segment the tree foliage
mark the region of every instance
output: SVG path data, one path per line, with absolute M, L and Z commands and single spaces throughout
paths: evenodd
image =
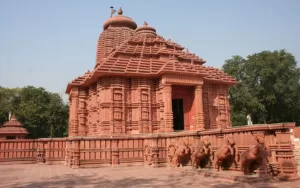
M 294 56 L 284 50 L 278 51 L 264 51 L 250 55 L 245 59 L 239 56 L 234 56 L 230 59 L 225 61 L 223 68 L 224 71 L 234 77 L 240 83 L 235 86 L 230 88 L 229 93 L 229 99 L 231 106 L 231 116 L 233 126 L 243 125 L 246 124 L 246 115 L 251 114 L 254 123 L 267 123 L 290 122 L 299 122 L 300 118 L 300 70 L 297 66 L 297 63 Z
M 67 132 L 68 122 L 68 105 L 64 103 L 60 96 L 58 94 L 49 92 L 42 88 L 37 88 L 30 86 L 22 88 L 12 88 L 14 89 L 0 87 L 0 125 L 9 120 L 8 119 L 8 114 L 10 110 L 30 133 L 29 137 L 33 138 L 60 137 L 66 136 Z

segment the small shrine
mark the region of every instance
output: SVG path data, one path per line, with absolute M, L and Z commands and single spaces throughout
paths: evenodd
M 170 39 L 166 39 L 159 35 L 154 27 L 149 26 L 146 21 L 140 28 L 131 18 L 124 16 L 121 8 L 116 16 L 112 16 L 105 22 L 97 44 L 96 60 L 94 69 L 77 78 L 68 84 L 66 92 L 69 96 L 70 117 L 69 122 L 69 136 L 88 136 L 122 134 L 159 133 L 166 132 L 213 129 L 231 127 L 228 94 L 228 87 L 237 84 L 236 80 L 220 70 L 215 68 L 204 66 L 206 61 Z
M 16 116 L 11 116 L 9 121 L 5 122 L 1 128 L 0 126 L 0 139 L 22 139 L 26 138 L 26 137 L 29 133 L 26 128 L 24 128 L 22 124 L 14 117 Z

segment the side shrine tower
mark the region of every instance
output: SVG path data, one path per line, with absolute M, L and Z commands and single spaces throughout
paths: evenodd
M 204 66 L 205 60 L 191 53 L 178 44 L 164 38 L 156 33 L 156 29 L 150 26 L 146 22 L 140 27 L 130 18 L 123 16 L 123 12 L 120 8 L 117 16 L 113 16 L 104 23 L 102 32 L 99 37 L 96 56 L 96 64 L 94 69 L 77 78 L 68 84 L 66 92 L 69 96 L 70 111 L 69 124 L 69 136 L 92 136 L 122 134 L 156 133 L 186 130 L 199 130 L 221 128 L 227 128 L 231 126 L 230 119 L 230 109 L 228 99 L 228 88 L 237 83 L 234 79 L 218 69 Z

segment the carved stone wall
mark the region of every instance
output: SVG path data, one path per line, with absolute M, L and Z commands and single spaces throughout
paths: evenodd
M 87 88 L 73 88 L 73 89 L 70 95 L 70 105 L 69 136 L 90 136 L 114 134 L 126 134 L 149 133 L 155 133 L 160 131 L 160 123 L 159 112 L 160 104 L 157 97 L 158 93 L 158 83 L 157 79 L 144 78 L 114 77 L 101 77 L 96 83 L 92 84 Z
M 70 103 L 69 136 L 92 136 L 97 135 L 120 134 L 155 133 L 162 132 L 173 132 L 173 122 L 172 99 L 183 99 L 184 123 L 184 130 L 200 130 L 230 127 L 230 111 L 228 97 L 228 86 L 203 83 L 201 78 L 173 76 L 164 76 L 159 79 L 154 78 L 132 77 L 102 77 L 96 82 L 87 88 L 80 87 L 73 87 L 70 96 Z
M 205 83 L 203 89 L 203 103 L 204 119 L 205 127 L 206 129 L 225 128 L 231 127 L 230 116 L 230 109 L 228 97 L 228 86 L 218 85 L 209 84 Z

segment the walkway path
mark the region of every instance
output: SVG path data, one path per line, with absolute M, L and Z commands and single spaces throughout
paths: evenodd
M 186 188 L 191 187 L 198 187 L 227 188 L 241 187 L 245 188 L 250 187 L 261 187 L 265 188 L 270 187 L 287 187 L 291 188 L 299 186 L 299 182 L 281 182 L 277 183 L 263 182 L 256 184 L 248 184 L 236 183 L 225 180 L 200 176 L 188 170 L 177 170 L 166 168 L 123 167 L 113 168 L 99 168 L 77 169 L 73 169 L 60 165 L 40 165 L 34 164 L 32 165 L 0 165 L 0 187 L 15 188 L 19 187 L 34 188 L 38 187 L 45 188 L 55 187 L 64 188 L 74 188 L 72 187 L 88 188 L 97 187 L 102 188 L 145 187 L 162 187 L 167 188 L 182 187 Z

